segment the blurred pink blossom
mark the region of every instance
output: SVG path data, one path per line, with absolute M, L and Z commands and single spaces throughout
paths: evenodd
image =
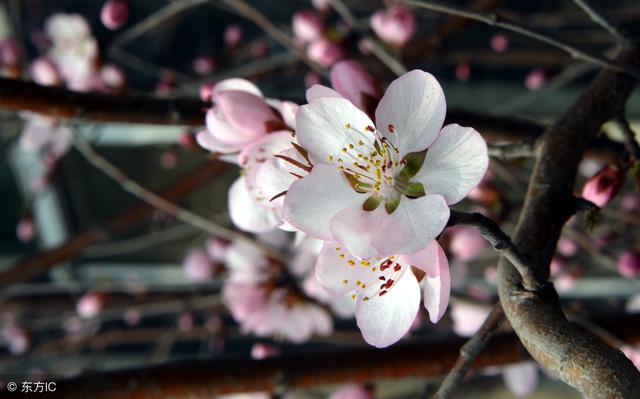
M 142 313 L 139 309 L 135 308 L 129 308 L 124 314 L 123 319 L 127 326 L 134 327 L 138 325 L 142 319 Z
M 572 257 L 578 254 L 579 248 L 577 244 L 572 240 L 566 237 L 562 237 L 558 240 L 557 247 L 557 252 L 566 257 Z
M 336 63 L 331 69 L 330 76 L 333 89 L 345 98 L 351 101 L 352 103 L 365 112 L 372 113 L 377 103 L 381 96 L 374 82 L 373 78 L 361 65 L 354 61 L 350 60 L 344 60 Z
M 398 4 L 390 7 L 386 10 L 381 10 L 374 13 L 371 18 L 371 26 L 375 33 L 384 41 L 396 47 L 402 47 L 411 39 L 415 32 L 415 19 L 410 9 L 402 5 Z
M 5 325 L 4 324 L 0 330 L 0 337 L 6 345 L 9 352 L 14 355 L 20 355 L 25 353 L 31 345 L 31 339 L 28 333 L 22 328 L 12 323 Z
M 264 57 L 268 55 L 269 51 L 268 43 L 264 40 L 260 39 L 252 42 L 249 49 L 251 56 L 255 58 L 255 59 L 259 59 Z
M 31 65 L 31 76 L 36 83 L 46 86 L 56 86 L 62 84 L 62 78 L 55 63 L 49 58 L 45 56 L 35 59 Z
M 100 15 L 101 21 L 105 27 L 111 30 L 118 30 L 124 25 L 130 16 L 131 8 L 130 0 L 107 0 L 103 6 Z
M 217 62 L 214 57 L 206 56 L 198 56 L 193 62 L 192 66 L 194 71 L 198 74 L 202 76 L 206 76 L 211 74 L 215 72 L 217 68 Z
M 212 101 L 213 89 L 216 83 L 210 82 L 209 83 L 205 83 L 200 86 L 199 91 L 199 96 L 202 101 L 208 102 Z
M 499 33 L 492 36 L 490 40 L 490 45 L 493 50 L 498 53 L 503 53 L 507 51 L 509 46 L 509 40 L 507 36 Z
M 29 243 L 34 239 L 36 231 L 34 223 L 32 217 L 23 217 L 18 223 L 16 229 L 16 235 L 20 242 L 25 243 Z
M 525 79 L 525 87 L 530 90 L 534 91 L 539 90 L 546 84 L 546 75 L 543 69 L 538 68 L 533 70 L 528 73 Z
M 194 326 L 195 322 L 193 315 L 190 313 L 182 313 L 178 318 L 178 330 L 182 332 L 188 332 L 192 330 Z
M 617 269 L 620 275 L 626 278 L 630 279 L 637 278 L 640 274 L 640 254 L 634 251 L 625 251 L 618 257 L 617 264 Z
M 82 318 L 92 318 L 98 316 L 104 306 L 105 298 L 102 293 L 90 291 L 81 296 L 78 300 L 76 304 L 76 313 Z
M 632 213 L 636 213 L 640 212 L 640 196 L 636 193 L 630 193 L 625 195 L 622 199 L 621 204 L 621 209 L 626 212 Z
M 309 88 L 312 86 L 321 82 L 321 76 L 316 73 L 312 71 L 310 71 L 305 74 L 305 87 Z
M 345 55 L 344 51 L 341 46 L 324 38 L 319 38 L 312 41 L 307 48 L 307 56 L 312 60 L 323 66 L 328 67 L 332 65 L 344 57 Z
M 311 0 L 312 4 L 314 8 L 318 10 L 323 12 L 327 11 L 331 8 L 331 4 L 329 0 Z
M 476 258 L 484 252 L 488 247 L 488 243 L 477 228 L 469 227 L 458 227 L 451 232 L 452 237 L 450 241 L 449 248 L 450 252 L 462 262 L 467 262 Z
M 491 307 L 489 305 L 477 304 L 461 301 L 454 301 L 450 306 L 451 310 L 450 314 L 453 322 L 453 331 L 457 334 L 463 337 L 470 337 L 480 328 L 491 311 Z
M 16 39 L 10 36 L 0 40 L 0 66 L 3 66 L 13 68 L 18 67 L 20 62 L 21 56 L 19 47 Z
M 184 274 L 187 281 L 197 283 L 207 282 L 214 277 L 216 271 L 214 265 L 204 251 L 199 249 L 192 249 L 187 255 L 184 260 L 182 265 Z
M 531 362 L 523 362 L 507 366 L 502 369 L 502 375 L 505 385 L 516 397 L 521 398 L 528 396 L 534 392 L 538 384 L 538 367 L 535 362 L 529 361 Z
M 464 82 L 468 81 L 471 75 L 471 67 L 469 63 L 467 62 L 461 62 L 456 65 L 455 74 L 457 80 Z
M 279 349 L 275 346 L 263 343 L 254 343 L 251 349 L 251 357 L 256 360 L 260 360 L 268 358 L 277 357 L 280 353 Z
M 106 64 L 101 68 L 100 72 L 100 76 L 104 84 L 109 88 L 115 90 L 119 90 L 123 88 L 126 84 L 126 77 L 123 71 L 118 67 L 112 64 Z
M 333 393 L 328 399 L 373 399 L 373 393 L 371 389 L 362 385 L 358 384 L 350 384 L 342 387 Z
M 324 29 L 322 21 L 314 11 L 304 9 L 306 10 L 299 10 L 293 14 L 292 23 L 292 29 L 295 36 L 301 43 L 306 43 L 318 39 L 322 36 Z
M 234 24 L 227 26 L 224 32 L 224 42 L 227 47 L 231 49 L 235 49 L 239 45 L 241 41 L 243 36 L 243 32 L 241 27 L 237 24 Z

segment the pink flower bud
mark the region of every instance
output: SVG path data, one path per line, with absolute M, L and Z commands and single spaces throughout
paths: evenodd
M 123 88 L 126 84 L 126 78 L 123 71 L 118 67 L 111 64 L 107 64 L 102 67 L 100 71 L 100 76 L 102 80 L 107 87 L 111 89 L 118 90 Z
M 528 89 L 533 91 L 541 89 L 545 85 L 546 81 L 546 76 L 545 71 L 539 68 L 533 70 L 528 73 L 525 79 L 525 87 Z
M 372 390 L 368 387 L 362 385 L 354 384 L 351 384 L 344 386 L 340 389 L 332 394 L 328 399 L 373 399 L 373 394 Z
M 640 276 L 640 254 L 634 251 L 626 251 L 620 255 L 617 261 L 617 269 L 620 275 L 626 278 L 632 279 Z
M 207 255 L 203 250 L 196 249 L 189 252 L 183 263 L 183 270 L 186 279 L 191 282 L 205 282 L 212 278 L 214 274 L 214 268 L 212 263 Z
M 177 142 L 179 146 L 187 150 L 195 148 L 197 143 L 195 137 L 191 132 L 187 131 L 180 134 L 177 139 Z
M 232 24 L 227 27 L 224 32 L 224 42 L 228 48 L 233 49 L 237 47 L 242 40 L 243 32 L 240 26 L 236 24 Z
M 212 74 L 217 68 L 217 64 L 216 60 L 212 57 L 206 56 L 200 56 L 195 59 L 192 66 L 195 72 L 200 75 L 204 76 Z
M 260 360 L 273 357 L 277 357 L 280 353 L 277 347 L 270 345 L 262 343 L 257 343 L 252 346 L 251 351 L 251 357 L 256 360 Z
M 307 49 L 307 56 L 314 61 L 323 66 L 328 67 L 344 57 L 344 51 L 340 46 L 323 38 L 319 38 L 310 43 Z
M 624 196 L 621 203 L 621 209 L 628 213 L 636 213 L 640 212 L 640 195 L 635 193 L 631 193 Z
M 595 175 L 588 179 L 583 188 L 582 193 L 582 197 L 600 207 L 602 207 L 612 200 L 624 183 L 625 174 L 623 170 L 613 165 L 607 165 Z
M 464 82 L 468 81 L 471 75 L 471 68 L 469 63 L 465 62 L 461 62 L 456 65 L 455 73 L 457 81 L 458 80 Z
M 394 5 L 385 10 L 378 11 L 371 16 L 371 26 L 375 33 L 384 41 L 396 47 L 402 47 L 409 41 L 415 32 L 415 20 L 411 11 L 406 7 L 402 5 Z
M 565 272 L 567 268 L 567 262 L 563 259 L 557 256 L 552 258 L 550 265 L 550 275 L 554 277 L 559 275 L 565 273 Z
M 179 158 L 177 154 L 173 151 L 172 150 L 169 150 L 165 151 L 161 154 L 160 163 L 163 169 L 167 170 L 171 170 L 175 168 L 178 164 L 179 162 Z
M 332 67 L 330 75 L 332 87 L 340 94 L 349 100 L 360 109 L 366 111 L 374 109 L 380 97 L 372 77 L 361 65 L 354 61 L 347 60 L 338 62 Z
M 578 252 L 578 247 L 576 243 L 570 239 L 565 237 L 561 237 L 558 242 L 557 247 L 557 251 L 562 255 L 566 257 L 570 257 L 575 256 Z
M 187 332 L 192 330 L 194 326 L 195 323 L 193 315 L 189 313 L 184 313 L 179 316 L 178 321 L 178 330 L 182 332 Z
M 312 41 L 321 37 L 324 29 L 323 23 L 317 15 L 311 10 L 301 10 L 294 13 L 292 21 L 292 29 L 295 36 L 300 42 L 305 43 Z
M 319 11 L 324 12 L 328 11 L 331 7 L 330 1 L 328 0 L 312 0 L 312 4 L 315 9 Z
M 103 5 L 100 15 L 101 21 L 105 27 L 111 30 L 119 30 L 126 22 L 130 15 L 130 0 L 109 0 Z
M 49 86 L 54 86 L 62 84 L 62 79 L 58 69 L 54 62 L 47 57 L 39 57 L 32 63 L 31 68 L 31 75 L 34 81 L 40 85 Z
M 15 38 L 11 37 L 8 37 L 0 40 L 0 64 L 4 66 L 11 67 L 17 67 L 20 61 L 20 50 L 17 42 Z
M 92 318 L 98 315 L 102 309 L 104 304 L 105 299 L 103 294 L 95 292 L 87 292 L 80 298 L 76 304 L 76 313 L 82 318 Z
M 226 241 L 215 237 L 207 240 L 206 245 L 207 256 L 214 261 L 221 262 L 225 259 L 230 244 Z
M 142 318 L 142 314 L 140 310 L 135 308 L 132 308 L 127 310 L 124 314 L 123 319 L 127 326 L 133 327 L 137 326 L 140 322 Z
M 365 38 L 362 39 L 358 41 L 358 50 L 364 55 L 371 55 L 373 51 L 373 47 L 371 41 Z
M 199 89 L 199 95 L 201 100 L 206 102 L 210 102 L 212 100 L 213 90 L 215 83 L 211 82 L 203 84 L 202 84 Z
M 493 50 L 498 53 L 503 53 L 507 51 L 509 46 L 509 41 L 506 35 L 502 34 L 496 34 L 490 38 L 490 45 Z
M 25 243 L 31 242 L 35 236 L 35 227 L 33 221 L 30 217 L 23 217 L 18 223 L 16 229 L 16 234 L 20 242 Z

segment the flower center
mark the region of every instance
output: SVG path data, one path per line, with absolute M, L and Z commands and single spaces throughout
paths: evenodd
M 384 202 L 387 213 L 392 213 L 398 206 L 403 195 L 414 198 L 425 194 L 422 185 L 409 182 L 409 176 L 403 173 L 407 161 L 393 143 L 385 137 L 374 126 L 367 126 L 361 130 L 348 123 L 344 126 L 353 135 L 353 141 L 348 143 L 341 149 L 342 155 L 336 159 L 331 155 L 327 156 L 327 161 L 336 163 L 338 168 L 345 174 L 354 190 L 360 193 L 368 193 L 372 195 L 363 203 L 363 209 L 370 211 L 376 209 L 378 205 Z M 395 134 L 395 125 L 388 125 L 388 131 Z

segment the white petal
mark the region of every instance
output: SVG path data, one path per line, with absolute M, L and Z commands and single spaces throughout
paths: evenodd
M 384 136 L 397 146 L 401 154 L 405 154 L 424 150 L 435 140 L 443 124 L 446 111 L 446 103 L 442 89 L 433 75 L 420 70 L 413 70 L 399 77 L 390 84 L 379 103 L 375 113 L 377 126 Z M 389 132 L 389 125 L 395 126 L 394 133 Z
M 374 238 L 389 233 L 383 231 L 381 226 L 390 216 L 386 212 L 382 204 L 373 211 L 366 211 L 359 207 L 355 207 L 343 210 L 335 215 L 330 222 L 331 233 L 336 240 L 344 244 L 350 253 L 362 259 L 367 259 L 395 254 L 395 252 L 386 254 L 380 254 L 372 242 Z
M 293 139 L 290 131 L 279 131 L 267 135 L 245 146 L 240 153 L 238 157 L 240 165 L 244 169 L 246 178 L 250 186 L 256 185 L 255 176 L 258 166 L 269 160 L 275 155 L 290 147 Z
M 344 98 L 338 93 L 332 89 L 323 85 L 315 84 L 310 87 L 306 92 L 306 98 L 308 103 L 311 103 L 316 100 L 320 98 L 335 97 L 340 98 Z
M 365 200 L 362 194 L 355 192 L 348 182 L 345 176 L 333 166 L 319 164 L 315 166 L 309 175 L 302 179 L 293 182 L 288 191 L 284 203 L 285 220 L 296 228 L 316 238 L 327 240 L 333 240 L 330 228 L 330 220 L 334 215 L 347 208 L 360 207 Z
M 266 198 L 270 200 L 279 194 L 288 190 L 292 183 L 298 179 L 291 172 L 302 175 L 307 173 L 289 162 L 279 158 L 271 157 L 265 162 L 258 166 L 255 172 L 255 184 Z M 281 154 L 306 164 L 306 162 L 295 149 L 288 149 L 279 153 Z M 270 202 L 276 206 L 282 206 L 285 197 L 281 196 Z
M 369 285 L 372 280 L 375 282 L 377 278 L 376 274 L 369 272 L 369 269 L 359 265 L 360 260 L 354 257 L 348 252 L 344 246 L 337 242 L 325 242 L 317 261 L 316 265 L 315 274 L 321 286 L 332 294 L 337 297 L 345 293 L 356 290 L 356 281 L 360 281 L 365 284 Z
M 503 380 L 507 388 L 517 397 L 526 397 L 535 391 L 538 383 L 538 368 L 535 362 L 524 362 L 502 368 L 502 372 Z
M 428 195 L 415 199 L 403 197 L 398 207 L 392 214 L 385 217 L 384 221 L 376 231 L 376 235 L 372 238 L 372 243 L 378 252 L 378 256 L 386 256 L 400 254 L 411 254 L 422 250 L 442 232 L 449 218 L 450 211 L 443 197 L 436 195 Z
M 212 97 L 216 95 L 223 91 L 233 90 L 238 91 L 243 91 L 255 95 L 259 97 L 263 97 L 263 95 L 259 88 L 254 84 L 247 80 L 240 78 L 229 78 L 231 79 L 226 79 L 219 82 L 214 85 L 212 93 Z
M 356 312 L 356 321 L 366 342 L 379 348 L 386 347 L 400 340 L 409 330 L 414 321 L 419 308 L 420 300 L 420 287 L 415 277 L 411 271 L 407 270 L 391 289 L 382 296 L 375 295 L 366 301 L 361 297 L 358 301 Z
M 432 240 L 429 244 L 426 249 L 417 253 L 401 257 L 402 261 L 419 268 L 426 273 L 424 283 L 424 305 L 428 312 L 432 323 L 437 323 L 445 313 L 449 300 L 451 286 L 448 261 L 444 252 L 436 240 Z
M 436 140 L 429 149 L 424 163 L 421 169 L 413 179 L 423 184 L 426 193 L 443 195 L 449 205 L 456 203 L 462 199 L 480 182 L 486 171 L 488 164 L 487 145 L 478 132 L 471 128 L 462 127 L 456 124 L 452 124 L 444 127 Z
M 342 98 L 319 98 L 312 103 L 300 107 L 296 115 L 297 138 L 300 145 L 308 152 L 313 164 L 328 163 L 327 156 L 333 156 L 335 161 L 343 155 L 342 149 L 355 144 L 361 139 L 366 147 L 373 149 L 374 135 L 366 132 L 366 127 L 374 127 L 373 123 L 367 115 L 352 104 L 349 100 Z
M 280 224 L 281 219 L 276 210 L 272 207 L 264 206 L 259 202 L 254 193 L 250 192 L 247 186 L 245 179 L 241 177 L 234 182 L 229 191 L 229 211 L 232 222 L 240 229 L 248 232 L 257 233 L 265 232 L 275 228 Z

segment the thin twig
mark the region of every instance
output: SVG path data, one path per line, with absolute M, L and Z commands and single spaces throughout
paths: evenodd
M 479 213 L 469 213 L 451 210 L 448 226 L 463 225 L 476 227 L 484 237 L 488 241 L 504 256 L 511 262 L 518 271 L 522 277 L 524 288 L 530 291 L 537 291 L 543 286 L 537 279 L 527 261 L 521 256 L 508 235 L 500 229 L 500 227 L 491 219 Z
M 96 153 L 90 145 L 83 139 L 76 135 L 75 146 L 89 163 L 106 174 L 119 184 L 124 190 L 181 221 L 216 237 L 222 238 L 229 241 L 244 240 L 248 240 L 252 243 L 260 247 L 272 258 L 282 260 L 282 255 L 276 251 L 250 239 L 242 234 L 213 222 L 189 210 L 182 208 L 171 202 L 163 198 L 132 180 L 122 171 L 103 157 Z
M 527 142 L 504 144 L 488 144 L 488 152 L 489 156 L 505 160 L 512 159 L 533 157 L 535 148 L 535 143 L 531 141 L 525 141 Z
M 625 46 L 628 42 L 626 38 L 602 15 L 597 11 L 585 0 L 573 0 L 575 4 L 583 10 L 595 23 L 599 25 L 612 35 L 613 37 L 621 46 Z
M 640 80 L 640 69 L 634 66 L 621 64 L 596 54 L 592 54 L 586 51 L 577 48 L 555 37 L 535 31 L 515 22 L 507 19 L 495 13 L 491 13 L 477 12 L 466 8 L 453 5 L 447 5 L 439 2 L 410 0 L 403 0 L 408 5 L 426 9 L 447 14 L 459 16 L 479 21 L 491 26 L 497 27 L 520 34 L 550 45 L 569 53 L 573 58 L 580 59 L 607 69 L 622 73 Z
M 640 161 L 640 146 L 637 141 L 636 134 L 631 127 L 627 119 L 622 116 L 620 116 L 613 121 L 614 125 L 618 128 L 623 135 L 624 139 L 625 146 L 630 154 L 634 159 L 636 161 Z
M 445 399 L 450 398 L 454 391 L 459 387 L 468 371 L 470 370 L 475 360 L 484 348 L 489 340 L 505 319 L 505 316 L 499 301 L 493 308 L 478 331 L 461 347 L 459 356 L 449 373 L 431 399 Z
M 221 0 L 223 2 L 246 18 L 252 21 L 266 33 L 285 47 L 316 72 L 327 78 L 329 75 L 327 69 L 309 58 L 301 48 L 296 45 L 289 35 L 282 31 L 266 17 L 255 8 L 243 0 Z

